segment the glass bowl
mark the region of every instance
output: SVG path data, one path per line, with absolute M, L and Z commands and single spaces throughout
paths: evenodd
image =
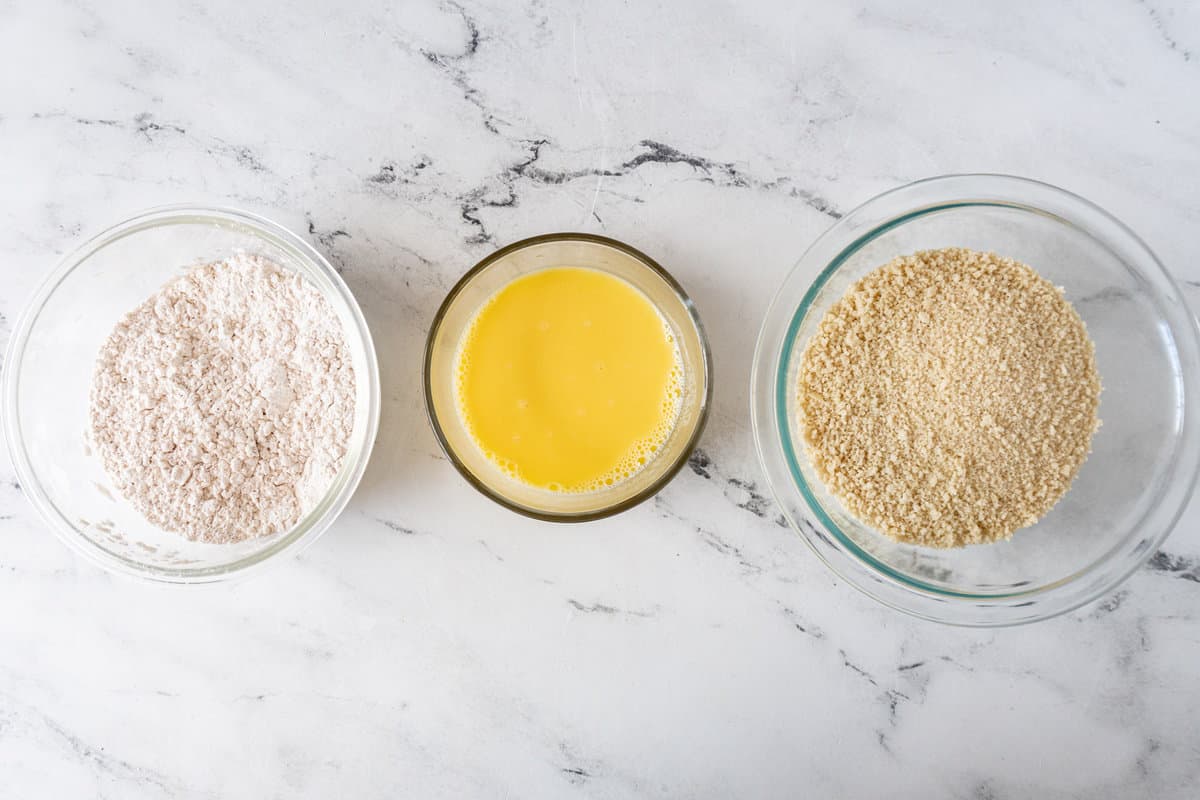
M 378 423 L 380 405 L 378 369 L 369 331 L 357 304 L 336 271 L 304 240 L 269 220 L 233 209 L 174 206 L 147 211 L 104 231 L 67 256 L 39 288 L 18 321 L 7 351 L 3 384 L 3 422 L 10 455 L 23 491 L 52 530 L 70 547 L 98 565 L 122 574 L 175 583 L 210 582 L 249 572 L 281 553 L 297 553 L 323 534 L 347 503 L 365 468 Z M 299 273 L 322 293 L 341 319 L 356 376 L 355 417 L 345 463 L 321 501 L 290 530 L 233 544 L 194 543 L 150 524 L 113 489 L 99 459 L 86 448 L 89 390 L 98 350 L 118 320 L 190 266 L 226 258 L 238 250 L 256 254 Z
M 452 288 L 433 321 L 426 345 L 424 378 L 427 411 L 436 437 L 449 459 L 472 486 L 498 503 L 521 514 L 547 521 L 578 522 L 601 518 L 626 510 L 659 492 L 685 464 L 701 434 L 711 402 L 711 355 L 697 312 L 683 289 L 660 265 L 630 246 L 606 237 L 579 233 L 558 233 L 534 237 L 504 247 L 479 262 Z M 669 437 L 653 459 L 631 477 L 604 489 L 583 493 L 556 492 L 524 484 L 503 473 L 474 443 L 461 420 L 455 397 L 455 363 L 458 346 L 477 310 L 494 293 L 520 275 L 555 266 L 585 267 L 610 273 L 636 287 L 650 300 L 670 326 L 680 347 L 683 365 L 683 394 L 679 417 Z
M 848 582 L 883 603 L 922 618 L 959 625 L 1001 626 L 1041 620 L 1073 609 L 1112 590 L 1154 553 L 1178 519 L 1196 479 L 1200 445 L 1197 401 L 1200 360 L 1196 323 L 1176 285 L 1148 247 L 1110 214 L 1078 196 L 1041 182 L 1000 175 L 955 175 L 920 181 L 878 196 L 843 217 L 807 250 L 773 299 L 760 332 L 752 369 L 752 422 L 760 461 L 785 516 L 820 558 Z M 822 485 L 808 459 L 797 425 L 796 373 L 800 355 L 822 317 L 855 280 L 898 255 L 950 246 L 995 252 L 1023 261 L 1065 291 L 1095 342 L 1097 364 L 1103 386 L 1093 450 L 1069 492 L 1039 523 L 1017 532 L 1010 541 L 951 550 L 932 549 L 894 542 L 859 522 Z

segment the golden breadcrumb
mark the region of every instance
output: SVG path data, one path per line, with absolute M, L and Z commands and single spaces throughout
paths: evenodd
M 803 352 L 799 372 L 799 422 L 810 458 L 819 477 L 852 514 L 896 540 L 929 547 L 953 547 L 1000 540 L 1037 521 L 1065 494 L 1086 458 L 1096 428 L 1100 389 L 1093 344 L 1081 319 L 1059 289 L 1016 260 L 962 248 L 946 248 L 897 258 L 859 279 L 827 313 Z

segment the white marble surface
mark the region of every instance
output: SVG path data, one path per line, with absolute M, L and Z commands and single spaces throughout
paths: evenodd
M 1003 171 L 1045 179 L 1097 200 L 1142 234 L 1200 302 L 1196 236 L 1200 218 L 1200 6 L 1183 2 L 823 3 L 644 2 L 338 3 L 215 0 L 93 3 L 0 1 L 0 339 L 39 278 L 81 237 L 147 206 L 191 200 L 241 205 L 306 232 L 355 289 L 373 328 L 384 373 L 384 421 L 371 468 L 344 518 L 308 553 L 249 582 L 194 588 L 147 586 L 104 574 L 76 559 L 41 525 L 0 462 L 0 797 L 944 797 L 948 798 L 1195 797 L 1200 776 L 1200 507 L 1195 502 L 1155 561 L 1104 602 L 1035 627 L 979 633 L 916 622 L 875 604 L 831 576 L 795 535 L 773 523 L 748 432 L 747 377 L 756 328 L 772 291 L 805 246 L 839 214 L 880 191 L 920 177 L 952 171 Z M 496 245 L 558 228 L 605 232 L 641 247 L 672 268 L 696 298 L 716 348 L 716 410 L 703 442 L 710 475 L 687 469 L 656 501 L 609 521 L 566 528 L 520 519 L 473 493 L 439 454 L 421 410 L 418 353 L 435 307 L 460 272 Z

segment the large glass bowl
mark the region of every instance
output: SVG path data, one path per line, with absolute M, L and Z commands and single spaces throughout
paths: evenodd
M 684 290 L 662 267 L 638 250 L 610 238 L 582 233 L 555 233 L 522 240 L 494 252 L 465 274 L 449 293 L 433 321 L 427 341 L 424 370 L 426 405 L 433 430 L 444 452 L 467 481 L 486 496 L 516 512 L 545 521 L 578 522 L 596 519 L 623 511 L 656 494 L 684 466 L 703 430 L 712 396 L 710 351 L 697 312 Z M 593 492 L 557 492 L 525 484 L 505 474 L 476 446 L 457 409 L 455 386 L 456 357 L 461 339 L 481 305 L 502 287 L 518 277 L 542 269 L 562 266 L 582 267 L 607 272 L 631 284 L 646 296 L 670 327 L 681 351 L 683 379 L 681 409 L 672 432 L 653 458 L 629 478 Z
M 771 303 L 758 340 L 752 374 L 752 422 L 760 460 L 783 513 L 821 559 L 848 582 L 885 604 L 929 620 L 972 626 L 1010 625 L 1044 619 L 1088 603 L 1117 586 L 1153 554 L 1175 524 L 1195 483 L 1200 452 L 1199 408 L 1200 354 L 1196 324 L 1177 286 L 1147 246 L 1113 216 L 1078 196 L 1040 182 L 999 175 L 957 175 L 924 180 L 878 196 L 843 217 L 805 252 Z M 854 281 L 896 256 L 950 245 L 995 252 L 1023 261 L 1064 290 L 1093 337 L 1103 389 L 1093 450 L 1069 492 L 1045 518 L 1005 542 L 944 551 L 897 543 L 856 520 L 821 484 L 807 456 L 797 424 L 797 367 L 801 353 L 822 317 Z
M 3 422 L 10 455 L 22 488 L 50 528 L 69 546 L 98 565 L 120 573 L 175 583 L 210 582 L 246 573 L 285 553 L 297 553 L 326 530 L 348 501 L 365 468 L 378 423 L 380 405 L 378 368 L 367 324 L 347 287 L 326 260 L 301 238 L 265 218 L 230 209 L 176 206 L 151 210 L 104 231 L 67 256 L 38 289 L 17 324 L 8 347 L 3 383 Z M 323 499 L 289 530 L 228 545 L 193 542 L 152 525 L 114 490 L 98 458 L 86 448 L 89 390 L 99 348 L 120 318 L 190 266 L 227 258 L 238 250 L 261 255 L 285 268 L 296 271 L 321 292 L 339 316 L 352 357 L 356 380 L 355 417 L 345 462 Z

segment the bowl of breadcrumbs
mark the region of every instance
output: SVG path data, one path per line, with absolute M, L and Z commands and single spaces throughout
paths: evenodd
M 785 518 L 828 565 L 852 584 L 884 603 L 923 618 L 960 625 L 995 626 L 1037 621 L 1076 608 L 1108 593 L 1157 551 L 1183 509 L 1200 469 L 1200 336 L 1177 286 L 1147 246 L 1113 216 L 1076 195 L 1036 181 L 994 174 L 930 178 L 881 195 L 843 217 L 805 253 L 772 302 L 760 334 L 752 369 L 752 415 L 759 457 Z

